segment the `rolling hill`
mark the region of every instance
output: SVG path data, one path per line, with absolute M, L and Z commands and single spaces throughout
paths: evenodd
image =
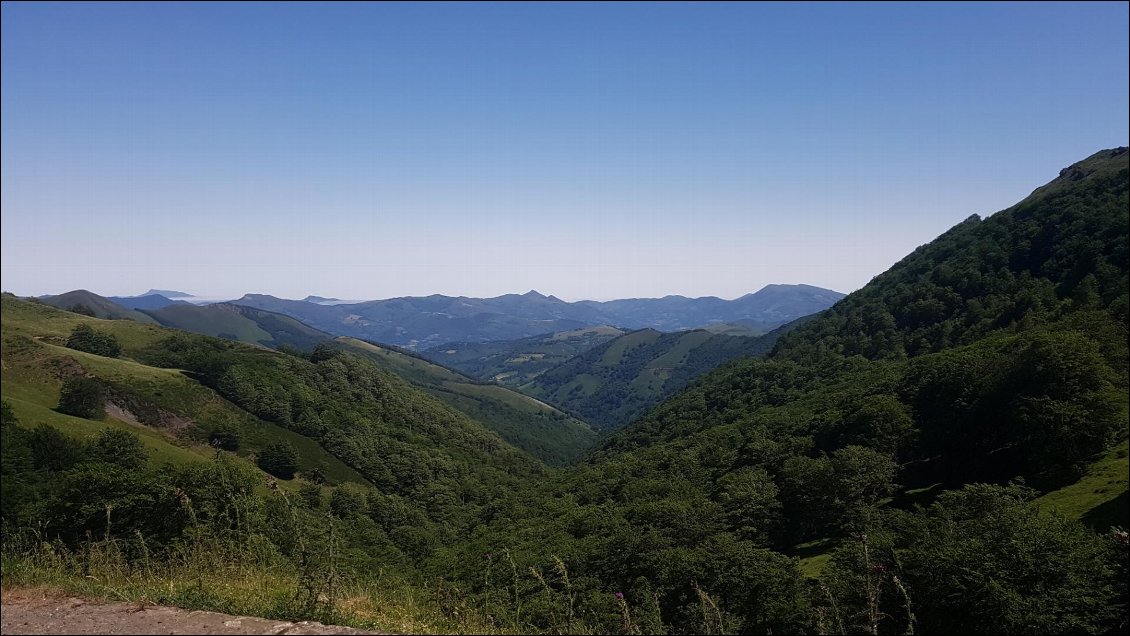
M 80 313 L 86 313 L 98 318 L 121 320 L 131 320 L 144 323 L 156 323 L 154 319 L 143 313 L 116 303 L 109 299 L 85 290 L 76 290 L 59 295 L 38 297 L 37 300 L 52 306 L 69 311 L 78 309 Z
M 152 367 L 128 358 L 106 358 L 65 347 L 68 334 L 78 324 L 89 324 L 101 332 L 112 334 L 129 354 L 154 346 L 173 332 L 154 326 L 122 321 L 98 320 L 21 301 L 5 294 L 2 300 L 2 333 L 4 372 L 2 378 L 2 396 L 25 425 L 48 424 L 74 437 L 90 437 L 105 425 L 138 433 L 156 461 L 205 462 L 216 452 L 207 442 L 210 434 L 220 430 L 233 431 L 240 441 L 237 454 L 247 457 L 271 442 L 283 440 L 295 446 L 302 470 L 319 469 L 333 483 L 369 483 L 356 472 L 311 440 L 275 424 L 254 417 L 201 384 L 176 371 Z M 108 401 L 106 417 L 96 421 L 65 415 L 55 410 L 62 380 L 74 374 L 90 374 L 116 389 Z
M 161 325 L 210 336 L 276 348 L 287 345 L 303 350 L 309 350 L 318 344 L 332 340 L 333 336 L 308 326 L 297 320 L 286 315 L 228 303 L 197 305 L 186 303 L 177 303 L 144 312 Z
M 622 427 L 668 396 L 683 388 L 696 377 L 733 358 L 767 354 L 780 336 L 797 325 L 802 319 L 762 336 L 748 337 L 716 334 L 706 330 L 663 333 L 653 329 L 643 329 L 624 334 L 569 359 L 535 376 L 519 389 L 525 393 L 554 403 L 605 430 Z
M 352 338 L 340 337 L 335 342 L 342 349 L 370 359 L 381 368 L 393 373 L 495 432 L 512 445 L 551 465 L 560 465 L 571 462 L 596 443 L 596 433 L 590 426 L 546 403 L 502 386 L 474 379 L 410 353 Z
M 420 352 L 420 356 L 457 370 L 470 376 L 493 381 L 510 386 L 519 386 L 527 383 L 540 374 L 600 344 L 624 334 L 623 330 L 606 326 L 595 326 L 510 341 L 500 341 L 477 343 L 449 343 Z
M 382 347 L 352 338 L 340 337 L 335 343 L 339 348 L 369 359 L 381 368 L 402 378 L 499 435 L 517 447 L 552 465 L 559 465 L 575 459 L 595 442 L 596 435 L 588 425 L 544 403 L 506 388 L 475 380 L 404 352 Z M 201 305 L 177 303 L 144 312 L 163 326 L 244 343 L 309 352 L 319 345 L 334 343 L 334 337 L 286 315 L 229 303 Z
M 31 430 L 43 424 L 73 437 L 86 438 L 107 426 L 138 433 L 156 461 L 206 462 L 217 453 L 208 440 L 234 440 L 238 457 L 262 455 L 271 444 L 287 444 L 296 450 L 299 474 L 309 480 L 354 484 L 361 489 L 380 488 L 371 500 L 394 509 L 373 548 L 406 560 L 435 542 L 446 541 L 475 525 L 482 507 L 509 495 L 519 484 L 544 472 L 543 466 L 473 420 L 378 367 L 365 357 L 338 350 L 314 360 L 235 342 L 134 322 L 91 318 L 5 295 L 2 300 L 2 395 L 21 426 Z M 90 419 L 65 415 L 56 408 L 66 378 L 90 378 L 100 389 L 99 413 Z M 67 348 L 68 336 L 77 325 L 85 325 L 121 344 L 122 357 L 112 358 Z M 402 525 L 413 529 L 395 532 Z

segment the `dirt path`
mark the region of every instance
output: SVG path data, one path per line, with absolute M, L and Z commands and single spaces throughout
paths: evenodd
M 40 590 L 4 590 L 0 604 L 0 634 L 234 634 L 381 634 L 346 627 L 328 626 L 314 622 L 290 622 L 237 616 L 138 603 L 112 603 L 79 599 L 56 592 Z

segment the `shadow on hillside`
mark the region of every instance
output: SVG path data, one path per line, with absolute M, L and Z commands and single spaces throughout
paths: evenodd
M 1113 526 L 1118 526 L 1124 528 L 1130 527 L 1130 490 L 1124 490 L 1120 495 L 1088 511 L 1081 520 L 1085 525 L 1098 532 L 1106 532 Z

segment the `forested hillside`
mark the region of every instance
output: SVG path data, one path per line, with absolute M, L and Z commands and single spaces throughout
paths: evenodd
M 740 357 L 765 355 L 780 337 L 796 325 L 790 324 L 762 336 L 748 337 L 715 334 L 705 330 L 666 333 L 645 329 L 625 334 L 567 360 L 539 374 L 520 388 L 523 392 L 554 403 L 605 430 L 617 429 L 643 414 L 647 409 L 686 386 L 691 380 L 728 360 Z
M 679 631 L 921 633 L 1097 633 L 1127 629 L 1125 505 L 1127 481 L 1127 150 L 1117 148 L 1092 155 L 1016 206 L 982 221 L 969 220 L 920 249 L 829 311 L 781 339 L 767 359 L 742 359 L 722 366 L 611 438 L 585 465 L 527 498 L 533 515 L 519 523 L 500 521 L 470 550 L 441 558 L 459 563 L 474 553 L 505 548 L 569 561 L 574 590 L 581 599 L 598 590 L 622 592 L 642 629 Z M 1103 473 L 1102 495 L 1091 496 L 1073 483 L 1093 483 Z
M 155 470 L 165 460 L 191 464 L 205 462 L 219 448 L 225 456 L 253 458 L 261 469 L 287 481 L 298 474 L 306 485 L 353 483 L 341 495 L 354 497 L 385 525 L 369 553 L 402 565 L 478 525 L 490 505 L 545 469 L 478 424 L 358 356 L 323 346 L 305 356 L 286 354 L 234 342 L 125 321 L 99 320 L 3 296 L 3 397 L 15 424 L 6 427 L 5 452 L 32 454 L 6 467 L 4 524 L 7 531 L 40 521 L 55 529 L 48 536 L 78 541 L 85 531 L 108 533 L 157 530 L 148 525 L 132 529 L 128 519 L 164 514 L 162 506 L 177 505 L 154 494 L 138 498 L 131 488 L 168 489 L 170 475 L 129 476 L 126 482 L 103 489 L 93 484 L 81 491 L 82 502 L 68 499 L 81 494 L 64 486 L 79 479 L 108 484 L 127 477 L 117 469 L 90 467 L 84 444 L 105 429 L 141 436 Z M 62 524 L 53 512 L 81 504 L 86 511 Z M 161 527 L 157 542 L 172 541 L 185 527 Z M 120 468 L 129 472 L 147 465 L 144 452 L 135 463 Z M 113 507 L 119 516 L 108 526 L 104 507 Z
M 572 358 L 625 333 L 618 328 L 606 326 L 596 326 L 508 341 L 449 343 L 419 352 L 424 357 L 472 376 L 486 380 L 491 380 L 510 386 L 520 386 L 526 384 L 542 373 Z
M 596 443 L 596 432 L 587 424 L 552 406 L 506 387 L 468 377 L 408 352 L 351 338 L 340 337 L 334 343 L 341 349 L 367 358 L 380 367 L 396 375 L 498 434 L 509 443 L 550 465 L 561 465 L 574 461 Z

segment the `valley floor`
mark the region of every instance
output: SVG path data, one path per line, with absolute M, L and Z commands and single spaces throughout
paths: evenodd
M 347 627 L 325 625 L 315 622 L 290 622 L 183 609 L 143 603 L 113 603 L 80 599 L 52 589 L 36 588 L 4 589 L 0 609 L 0 631 L 4 634 L 296 634 L 382 634 L 387 632 L 364 631 Z

